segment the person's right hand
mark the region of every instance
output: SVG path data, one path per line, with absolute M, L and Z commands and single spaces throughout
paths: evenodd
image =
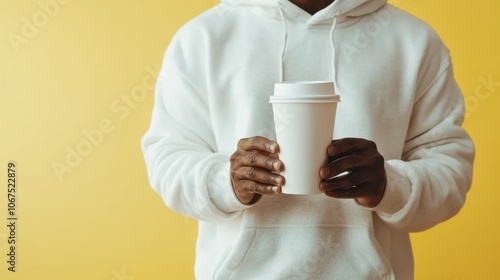
M 241 202 L 245 204 L 251 204 L 257 201 L 263 195 L 273 195 L 281 193 L 281 187 L 285 182 L 284 177 L 273 172 L 279 172 L 283 170 L 284 164 L 278 158 L 279 147 L 277 143 L 263 137 L 258 136 L 239 140 L 236 152 L 230 157 L 230 173 L 233 186 L 236 195 Z

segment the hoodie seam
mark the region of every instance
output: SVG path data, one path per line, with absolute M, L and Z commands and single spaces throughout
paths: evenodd
M 414 102 L 414 104 L 418 103 L 422 97 L 423 98 L 430 90 L 444 75 L 449 69 L 451 65 L 451 61 L 448 59 L 447 58 L 446 65 L 443 69 L 438 72 L 438 74 L 434 80 L 423 90 L 421 95 L 417 96 L 417 98 Z

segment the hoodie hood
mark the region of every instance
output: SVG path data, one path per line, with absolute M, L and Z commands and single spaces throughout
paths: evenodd
M 221 0 L 221 3 L 232 6 L 244 6 L 260 16 L 281 20 L 283 24 L 283 35 L 282 48 L 280 62 L 280 82 L 284 82 L 284 59 L 287 49 L 288 27 L 287 22 L 303 22 L 306 26 L 310 26 L 322 24 L 331 24 L 330 36 L 332 52 L 332 69 L 333 75 L 332 80 L 337 88 L 338 84 L 336 74 L 337 70 L 336 59 L 336 50 L 335 46 L 334 33 L 337 23 L 352 17 L 359 17 L 374 12 L 386 4 L 387 0 L 334 0 L 330 5 L 323 9 L 312 15 L 306 12 L 288 0 Z
M 307 25 L 313 25 L 323 23 L 332 23 L 333 19 L 336 18 L 340 21 L 353 17 L 359 17 L 374 12 L 386 4 L 387 0 L 336 0 L 327 7 L 313 15 L 310 15 L 298 7 L 294 4 L 287 0 L 221 0 L 222 3 L 234 6 L 247 6 L 259 14 L 274 18 L 280 18 L 279 10 L 282 10 L 290 21 L 305 21 Z

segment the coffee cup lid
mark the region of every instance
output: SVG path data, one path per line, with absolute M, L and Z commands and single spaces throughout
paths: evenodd
M 294 96 L 301 96 L 308 95 L 312 96 L 321 95 L 328 96 L 335 95 L 334 83 L 330 81 L 289 81 L 285 82 L 275 83 L 274 96 L 285 96 L 289 97 Z

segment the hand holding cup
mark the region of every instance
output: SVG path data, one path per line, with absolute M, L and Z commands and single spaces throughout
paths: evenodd
M 378 151 L 375 143 L 366 139 L 354 138 L 345 138 L 332 141 L 327 150 L 328 158 L 328 163 L 320 169 L 320 174 L 323 180 L 320 184 L 320 188 L 327 195 L 331 197 L 349 199 L 355 199 L 357 203 L 366 207 L 374 207 L 378 205 L 382 198 L 384 193 L 386 184 L 385 161 L 383 157 Z M 347 175 L 340 175 L 343 173 Z
M 283 170 L 284 164 L 278 158 L 279 147 L 277 143 L 264 137 L 257 136 L 255 137 L 241 139 L 238 143 L 237 149 L 230 159 L 230 173 L 234 191 L 239 200 L 245 204 L 251 204 L 256 202 L 263 195 L 273 195 L 281 193 L 281 187 L 285 182 L 284 177 L 276 173 Z

